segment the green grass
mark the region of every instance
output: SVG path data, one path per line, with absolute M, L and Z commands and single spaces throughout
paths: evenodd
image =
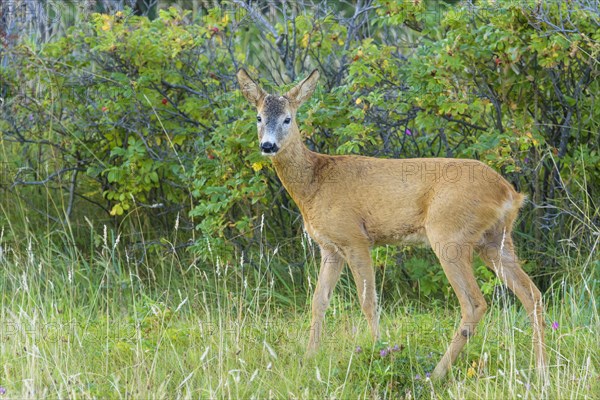
M 382 341 L 373 345 L 349 280 L 338 287 L 327 316 L 326 338 L 320 353 L 313 359 L 304 359 L 310 321 L 310 302 L 304 295 L 285 299 L 270 273 L 265 256 L 256 268 L 215 260 L 214 265 L 201 265 L 172 253 L 138 261 L 110 231 L 90 229 L 89 251 L 74 245 L 65 232 L 49 231 L 44 235 L 18 234 L 6 222 L 0 229 L 0 360 L 0 386 L 7 391 L 0 398 L 189 398 L 530 398 L 592 399 L 600 396 L 600 349 L 597 281 L 582 276 L 575 287 L 566 281 L 559 282 L 545 295 L 547 306 L 547 333 L 551 382 L 548 388 L 539 387 L 532 370 L 531 331 L 522 309 L 506 296 L 494 296 L 488 315 L 454 367 L 450 379 L 435 385 L 426 378 L 446 347 L 460 313 L 453 302 L 428 304 L 415 300 L 385 301 L 381 319 Z M 316 262 L 308 251 L 309 275 L 289 290 L 315 286 Z M 380 350 L 396 345 L 398 350 L 381 357 Z M 64 238 L 60 247 L 53 242 L 58 235 Z M 556 320 L 558 329 L 549 326 Z

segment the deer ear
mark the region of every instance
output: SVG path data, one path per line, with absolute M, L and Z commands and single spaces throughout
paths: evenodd
M 243 69 L 239 69 L 237 73 L 237 77 L 240 88 L 245 98 L 251 103 L 257 107 L 259 103 L 267 94 L 255 81 L 251 79 L 247 72 Z
M 303 103 L 311 96 L 315 89 L 320 75 L 318 70 L 315 69 L 310 75 L 289 91 L 287 92 L 286 96 L 290 101 L 297 108 Z

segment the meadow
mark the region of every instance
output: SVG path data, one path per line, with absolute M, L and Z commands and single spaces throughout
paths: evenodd
M 235 263 L 222 263 L 215 254 L 212 274 L 196 261 L 180 257 L 176 252 L 141 264 L 132 262 L 117 232 L 90 223 L 87 251 L 76 245 L 67 231 L 14 231 L 12 225 L 3 225 L 0 235 L 1 350 L 2 372 L 0 398 L 430 398 L 451 399 L 502 398 L 595 399 L 600 392 L 599 343 L 598 282 L 583 278 L 576 283 L 561 280 L 545 293 L 550 386 L 540 385 L 532 368 L 531 330 L 526 315 L 510 293 L 498 289 L 490 297 L 490 311 L 454 366 L 451 378 L 438 384 L 430 381 L 428 375 L 445 349 L 460 310 L 451 295 L 448 301 L 414 298 L 382 292 L 382 340 L 373 344 L 351 280 L 346 274 L 336 291 L 326 319 L 326 339 L 316 358 L 304 358 L 310 324 L 310 303 L 307 296 L 278 293 L 268 264 L 272 254 L 260 254 L 257 268 L 250 267 L 242 258 Z M 304 236 L 308 274 L 297 286 L 314 286 L 319 262 L 312 243 Z M 379 262 L 386 252 L 375 252 L 375 263 Z M 573 259 L 577 263 L 585 263 L 586 259 Z

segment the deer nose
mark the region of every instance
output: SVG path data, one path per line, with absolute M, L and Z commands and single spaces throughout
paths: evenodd
M 272 154 L 278 151 L 278 147 L 275 143 L 269 142 L 264 142 L 260 144 L 260 148 L 262 152 L 268 154 Z

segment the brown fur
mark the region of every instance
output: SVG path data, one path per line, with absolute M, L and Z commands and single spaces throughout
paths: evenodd
M 460 302 L 462 313 L 461 322 L 446 352 L 432 374 L 433 378 L 441 378 L 446 374 L 485 312 L 487 305 L 473 275 L 472 256 L 475 250 L 520 299 L 531 319 L 537 366 L 544 372 L 546 364 L 543 334 L 542 300 L 540 292 L 521 268 L 514 252 L 511 235 L 513 224 L 524 199 L 503 177 L 484 164 L 474 160 L 436 158 L 426 159 L 380 159 L 358 156 L 332 156 L 315 153 L 305 148 L 295 120 L 296 110 L 312 93 L 319 77 L 316 71 L 285 95 L 284 99 L 266 95 L 243 69 L 237 75 L 244 94 L 256 106 L 259 113 L 272 122 L 284 114 L 293 116 L 292 125 L 288 129 L 281 141 L 281 149 L 271 158 L 278 176 L 300 209 L 306 230 L 321 249 L 322 259 L 319 277 L 313 300 L 313 312 L 308 352 L 316 352 L 322 333 L 324 315 L 345 260 L 348 264 L 356 282 L 361 305 L 375 339 L 379 338 L 379 330 L 374 270 L 371 265 L 370 248 L 376 245 L 418 241 L 427 243 L 433 248 Z M 272 128 L 259 123 L 259 139 Z

